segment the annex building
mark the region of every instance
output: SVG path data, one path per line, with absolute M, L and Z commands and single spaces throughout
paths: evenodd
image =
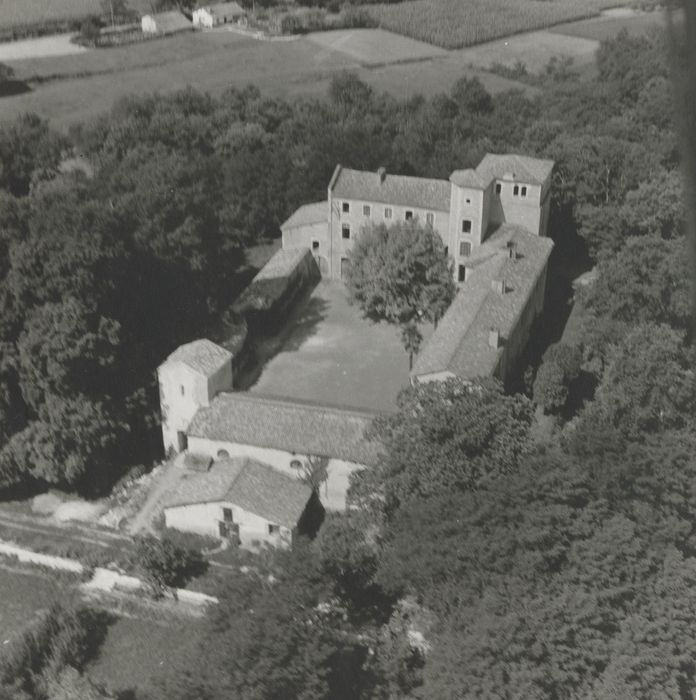
M 534 322 L 543 309 L 548 262 L 554 244 L 547 236 L 553 162 L 521 156 L 488 154 L 475 169 L 455 171 L 447 181 L 352 170 L 337 166 L 329 184 L 327 201 L 303 205 L 282 226 L 282 246 L 242 294 L 236 308 L 252 338 L 254 329 L 273 327 L 305 291 L 314 287 L 320 276 L 340 283 L 350 267 L 350 251 L 363 228 L 375 224 L 418 219 L 439 234 L 451 259 L 458 290 L 454 300 L 417 357 L 409 378 L 412 383 L 458 377 L 468 381 L 492 375 L 505 381 L 520 362 Z M 365 437 L 376 413 L 340 405 L 340 395 L 336 405 L 236 390 L 235 374 L 244 363 L 244 344 L 227 349 L 204 338 L 178 347 L 158 369 L 164 450 L 169 455 L 185 452 L 192 471 L 166 500 L 165 516 L 168 526 L 200 533 L 234 536 L 239 543 L 263 541 L 276 546 L 289 546 L 315 508 L 314 496 L 320 508 L 343 510 L 351 473 L 377 465 L 380 455 L 379 445 Z M 309 490 L 300 477 L 317 466 L 323 474 L 319 491 Z

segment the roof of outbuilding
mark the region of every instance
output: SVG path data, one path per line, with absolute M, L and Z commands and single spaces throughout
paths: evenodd
M 199 408 L 188 429 L 189 436 L 283 450 L 296 453 L 334 458 L 367 466 L 374 465 L 378 459 L 379 447 L 376 443 L 365 438 L 365 432 L 376 414 L 352 409 L 335 407 L 241 392 L 219 393 L 207 407 Z
M 213 374 L 232 359 L 232 353 L 220 346 L 207 339 L 199 339 L 183 345 L 169 355 L 164 364 L 175 362 L 181 362 L 194 370 L 207 376 Z
M 539 159 L 515 154 L 486 154 L 476 169 L 477 174 L 489 183 L 493 179 L 501 179 L 508 175 L 512 175 L 515 180 L 536 185 L 543 185 L 550 176 L 554 166 L 554 162 L 550 160 Z
M 296 526 L 312 494 L 311 488 L 296 478 L 273 468 L 269 465 L 247 458 L 233 458 L 214 462 L 209 472 L 184 475 L 164 498 L 164 508 L 214 502 L 228 502 L 276 524 L 291 528 Z
M 282 224 L 280 228 L 284 229 L 327 222 L 328 206 L 326 199 L 324 201 L 306 204 L 301 206 Z
M 246 14 L 246 11 L 236 2 L 228 2 L 224 3 L 218 3 L 213 5 L 205 6 L 211 13 L 220 16 L 234 16 Z
M 465 187 L 475 189 L 485 189 L 490 183 L 492 178 L 483 176 L 483 175 L 472 169 L 468 169 L 464 170 L 457 170 L 452 173 L 450 177 L 451 182 L 460 187 Z
M 334 197 L 371 202 L 407 206 L 446 212 L 450 211 L 451 187 L 448 181 L 444 180 L 397 175 L 386 173 L 383 179 L 378 172 L 374 172 L 354 170 L 338 166 L 331 187 Z
M 292 273 L 298 266 L 305 256 L 311 255 L 308 247 L 299 247 L 297 248 L 279 249 L 268 261 L 261 269 L 253 279 L 251 285 L 255 282 L 260 280 L 282 278 L 286 277 Z
M 452 303 L 415 362 L 411 375 L 419 376 L 446 371 L 466 379 L 489 376 L 495 372 L 502 349 L 489 347 L 488 340 L 491 328 L 497 329 L 503 339 L 507 338 L 515 325 L 547 263 L 553 244 L 552 240 L 532 234 L 520 227 L 504 224 L 483 244 L 472 251 L 471 270 Z M 492 289 L 493 281 L 505 280 L 508 291 L 502 294 Z M 510 259 L 508 242 L 516 244 L 517 259 Z
M 148 15 L 153 18 L 156 24 L 157 30 L 161 32 L 169 32 L 178 30 L 192 28 L 192 23 L 180 12 L 175 10 L 163 12 Z

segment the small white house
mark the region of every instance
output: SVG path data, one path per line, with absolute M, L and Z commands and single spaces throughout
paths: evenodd
M 175 11 L 169 11 L 167 12 L 157 13 L 144 15 L 141 20 L 141 28 L 144 34 L 153 35 L 164 35 L 171 34 L 192 29 L 192 24 L 181 12 Z
M 311 531 L 323 511 L 311 488 L 297 478 L 283 473 L 270 466 L 249 458 L 217 460 L 206 472 L 190 472 L 180 479 L 175 488 L 164 497 L 165 526 L 182 531 L 234 541 L 242 546 L 253 548 L 263 543 L 282 548 L 290 548 L 297 532 Z
M 192 18 L 194 26 L 208 28 L 230 23 L 237 23 L 245 17 L 246 12 L 237 2 L 227 2 L 195 9 L 192 14 Z

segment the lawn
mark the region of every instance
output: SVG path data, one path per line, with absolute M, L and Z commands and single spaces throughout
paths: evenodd
M 154 687 L 158 677 L 181 666 L 197 643 L 204 624 L 201 619 L 143 619 L 132 617 L 120 617 L 111 624 L 97 658 L 87 668 L 87 675 L 94 681 L 115 693 L 133 691 L 145 692 Z
M 379 4 L 368 7 L 370 12 L 383 28 L 446 48 L 459 48 L 522 32 L 543 28 L 570 21 L 594 16 L 602 9 L 622 4 L 620 0 L 409 0 L 399 3 Z
M 60 595 L 60 585 L 57 581 L 55 576 L 24 569 L 11 570 L 11 563 L 7 563 L 8 568 L 0 568 L 0 590 L 2 594 L 0 598 L 0 645 L 21 631 L 24 626 L 40 610 L 48 607 L 55 598 Z
M 289 316 L 285 327 L 278 336 L 262 346 L 260 351 L 269 357 L 258 379 L 248 388 L 252 392 L 372 410 L 394 410 L 397 393 L 409 382 L 408 357 L 402 346 L 398 329 L 385 323 L 377 324 L 363 318 L 358 308 L 349 306 L 344 285 L 323 280 L 314 290 L 306 302 L 297 306 Z M 433 332 L 428 325 L 421 330 L 427 336 Z

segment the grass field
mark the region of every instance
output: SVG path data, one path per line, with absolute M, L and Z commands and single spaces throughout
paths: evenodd
M 521 32 L 544 28 L 564 22 L 591 17 L 603 9 L 621 4 L 621 0 L 408 0 L 404 3 L 370 5 L 369 10 L 382 27 L 397 33 L 446 48 L 460 48 Z
M 632 34 L 643 34 L 657 27 L 665 27 L 665 15 L 660 11 L 629 16 L 618 16 L 610 18 L 594 19 L 555 26 L 552 32 L 571 37 L 578 37 L 600 41 L 611 38 L 624 29 Z
M 149 620 L 122 616 L 111 624 L 99 655 L 86 670 L 90 678 L 115 693 L 127 691 L 146 691 L 153 686 L 158 676 L 180 666 L 198 641 L 198 637 L 203 626 L 203 621 L 195 619 Z
M 13 27 L 61 21 L 79 20 L 89 15 L 101 15 L 103 11 L 100 0 L 0 0 L 0 29 L 8 29 Z M 150 10 L 150 0 L 129 0 L 128 4 L 129 8 L 137 12 L 146 12 Z
M 6 640 L 11 640 L 39 610 L 47 607 L 60 593 L 60 587 L 56 580 L 48 574 L 35 573 L 28 570 L 9 571 L 0 567 L 0 649 Z
M 110 109 L 116 99 L 133 93 L 164 92 L 191 86 L 218 96 L 225 88 L 253 83 L 267 94 L 284 97 L 325 95 L 332 75 L 343 69 L 355 70 L 362 79 L 379 89 L 404 97 L 419 93 L 430 95 L 449 90 L 457 78 L 476 74 L 492 92 L 523 86 L 470 68 L 457 56 L 440 56 L 443 52 L 400 36 L 378 31 L 368 35 L 361 31 L 338 32 L 336 37 L 343 37 L 339 44 L 309 36 L 288 42 L 262 42 L 227 31 L 185 34 L 126 47 L 92 51 L 81 54 L 8 61 L 15 71 L 17 79 L 29 82 L 32 91 L 0 100 L 0 120 L 10 120 L 25 112 L 34 112 L 48 119 L 58 128 L 96 116 Z M 415 52 L 418 62 L 403 62 Z

